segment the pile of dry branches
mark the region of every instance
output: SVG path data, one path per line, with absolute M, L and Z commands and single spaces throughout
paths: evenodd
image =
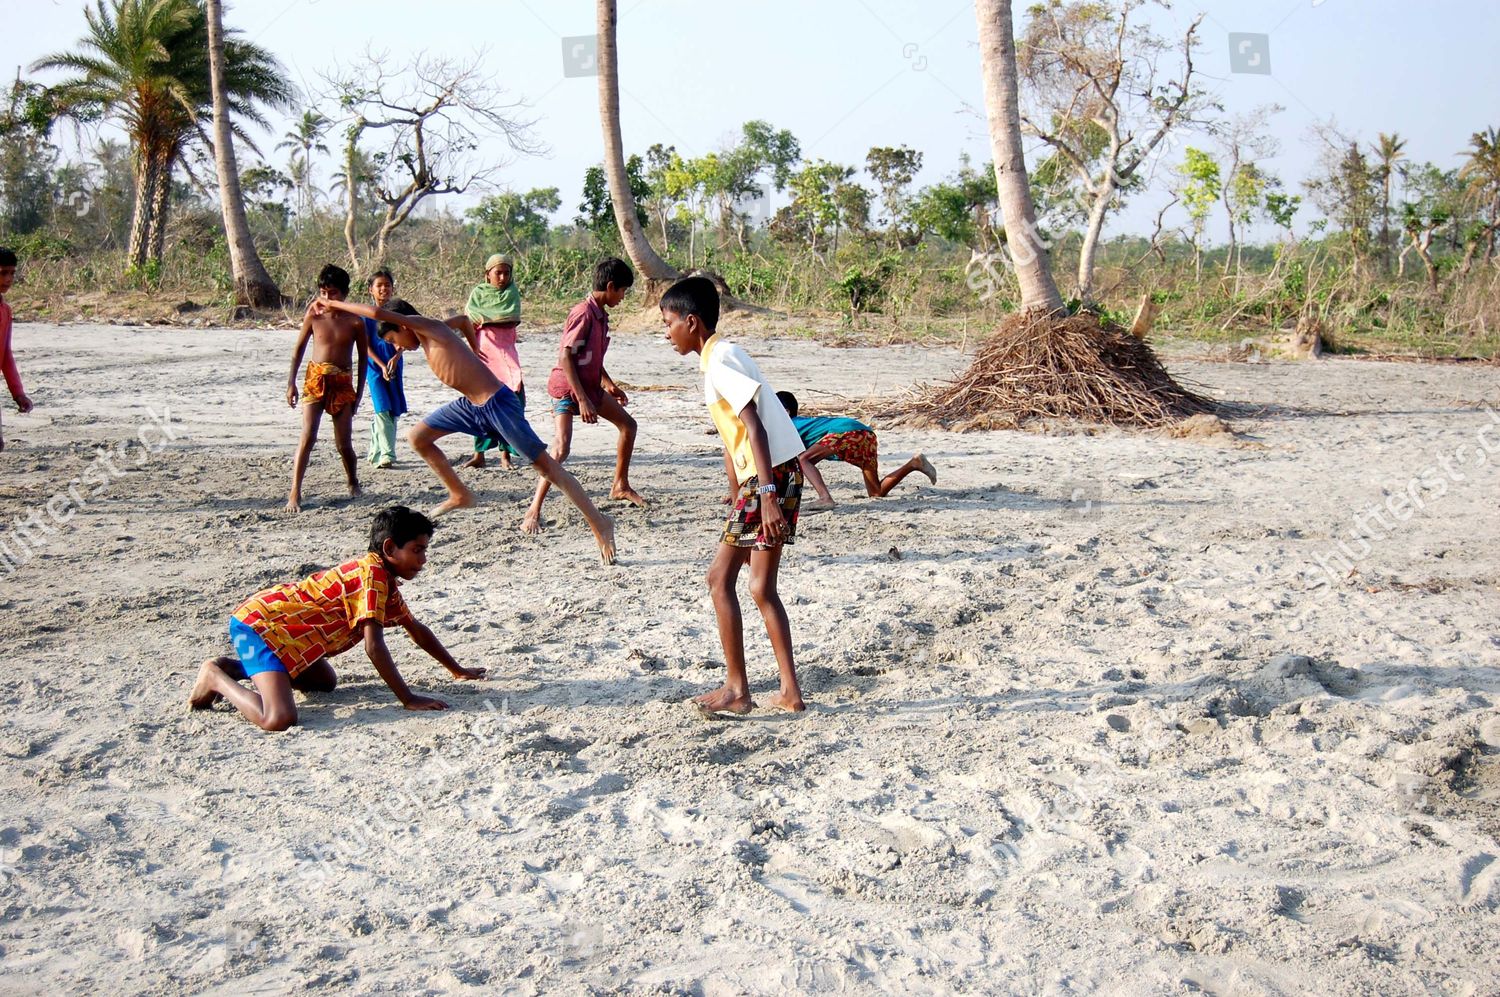
M 1161 429 L 1191 415 L 1215 411 L 1215 403 L 1176 384 L 1147 345 L 1116 326 L 1101 324 L 1096 316 L 1086 313 L 1062 318 L 1017 314 L 1007 317 L 996 334 L 979 349 L 971 366 L 954 381 L 924 388 L 881 415 L 900 424 L 924 426 L 938 425 L 957 431 L 1016 428 L 1043 421 L 1065 421 Z

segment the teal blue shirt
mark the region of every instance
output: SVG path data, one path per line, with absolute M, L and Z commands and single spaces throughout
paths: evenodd
M 826 436 L 832 434 L 839 434 L 857 431 L 870 431 L 871 427 L 855 419 L 843 417 L 818 417 L 814 416 L 804 417 L 793 417 L 793 423 L 805 446 L 811 448 Z

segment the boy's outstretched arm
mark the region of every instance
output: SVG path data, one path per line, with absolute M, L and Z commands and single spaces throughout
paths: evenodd
M 355 403 L 356 409 L 363 396 L 367 374 L 367 365 L 369 357 L 369 351 L 368 334 L 363 322 L 360 322 L 360 332 L 356 339 L 357 360 L 356 364 L 357 374 L 356 401 Z
M 310 305 L 304 317 L 296 344 L 293 351 L 287 387 L 287 398 L 289 406 L 295 408 L 298 395 L 296 384 L 296 380 L 308 341 L 311 335 L 314 310 L 314 305 Z
M 314 302 L 314 307 L 322 307 L 372 319 L 380 323 L 388 323 L 414 330 L 419 329 L 418 321 L 425 321 L 419 316 L 407 316 L 380 308 L 355 302 L 326 299 L 320 299 Z
M 445 710 L 449 707 L 442 701 L 413 693 L 400 675 L 385 643 L 382 625 L 374 620 L 367 620 L 363 623 L 364 633 L 364 647 L 367 655 L 377 673 L 388 686 L 406 709 L 417 711 Z
M 404 629 L 416 645 L 445 667 L 455 679 L 464 680 L 482 679 L 488 670 L 482 668 L 465 668 L 454 659 L 434 633 L 422 623 L 413 619 L 404 624 Z

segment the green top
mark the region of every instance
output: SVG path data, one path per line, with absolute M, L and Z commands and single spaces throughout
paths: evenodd
M 477 325 L 520 322 L 521 304 L 518 288 L 512 284 L 501 290 L 488 283 L 475 286 L 465 306 L 466 315 Z

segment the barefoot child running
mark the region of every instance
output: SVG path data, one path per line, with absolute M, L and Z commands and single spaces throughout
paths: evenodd
M 596 508 L 575 478 L 553 459 L 524 418 L 518 401 L 449 325 L 436 319 L 403 315 L 331 298 L 314 303 L 322 311 L 351 313 L 381 322 L 381 335 L 404 351 L 422 347 L 433 376 L 462 395 L 429 414 L 411 430 L 410 441 L 446 487 L 450 496 L 434 510 L 435 515 L 478 504 L 475 494 L 463 484 L 435 441 L 451 433 L 500 436 L 515 447 L 543 477 L 562 490 L 588 521 L 605 563 L 613 563 L 615 554 L 613 522 Z
M 4 295 L 10 291 L 15 278 L 18 262 L 16 254 L 10 248 L 0 248 L 0 370 L 3 374 L 6 384 L 21 414 L 30 412 L 33 406 L 23 387 L 11 347 L 13 317 L 9 303 L 4 300 Z M 0 430 L 0 452 L 4 449 L 3 430 Z
M 868 495 L 873 498 L 884 497 L 911 473 L 920 471 L 935 485 L 937 481 L 937 471 L 922 453 L 917 453 L 894 472 L 882 478 L 878 469 L 878 442 L 873 429 L 858 420 L 842 417 L 800 417 L 797 399 L 789 391 L 776 392 L 807 450 L 800 457 L 800 465 L 806 480 L 812 483 L 820 498 L 805 507 L 810 511 L 821 511 L 833 508 L 835 503 L 816 465 L 824 459 L 847 462 L 861 471 Z
M 298 722 L 292 692 L 332 692 L 338 678 L 328 660 L 362 643 L 371 664 L 407 710 L 428 711 L 448 708 L 442 701 L 413 693 L 399 674 L 384 640 L 386 627 L 401 626 L 413 641 L 459 680 L 483 678 L 486 670 L 461 667 L 430 629 L 414 619 L 398 589 L 400 584 L 415 577 L 425 566 L 433 525 L 426 517 L 400 505 L 379 512 L 372 526 L 368 553 L 297 581 L 254 594 L 232 613 L 228 629 L 235 656 L 204 660 L 189 699 L 192 709 L 205 709 L 223 697 L 254 724 L 268 731 L 282 731 Z M 254 691 L 240 684 L 248 678 Z
M 389 468 L 394 462 L 397 419 L 408 410 L 404 395 L 403 364 L 398 349 L 381 338 L 378 333 L 378 323 L 366 318 L 364 322 L 368 352 L 366 367 L 366 381 L 370 389 L 373 412 L 372 416 L 368 462 L 377 468 Z M 389 270 L 381 268 L 372 275 L 369 282 L 370 295 L 375 305 L 402 314 L 416 314 L 416 310 L 402 299 L 395 297 L 394 278 Z
M 662 298 L 660 307 L 668 341 L 681 356 L 698 352 L 705 379 L 705 400 L 725 447 L 725 465 L 737 497 L 707 578 L 716 611 L 727 672 L 726 685 L 694 700 L 704 711 L 746 713 L 753 708 L 746 672 L 742 619 L 735 586 L 742 567 L 750 565 L 750 591 L 762 615 L 778 663 L 781 685 L 768 704 L 792 712 L 805 709 L 797 679 L 788 617 L 777 590 L 777 576 L 784 545 L 794 542 L 802 481 L 798 459 L 803 447 L 790 419 L 756 364 L 741 347 L 721 340 L 715 331 L 720 308 L 717 290 L 708 278 L 690 277 L 675 283 Z
M 604 370 L 604 356 L 610 341 L 607 308 L 617 307 L 633 284 L 634 276 L 628 265 L 616 258 L 608 258 L 595 267 L 592 294 L 570 312 L 565 323 L 557 366 L 552 370 L 547 386 L 556 419 L 556 434 L 551 453 L 560 465 L 570 454 L 574 415 L 579 416 L 585 424 L 595 424 L 601 416 L 619 429 L 616 465 L 610 497 L 643 507 L 648 503 L 629 485 L 628 472 L 638 425 L 625 409 L 629 399 Z M 548 488 L 547 479 L 542 479 L 520 528 L 533 535 L 542 530 L 541 515 Z
M 493 254 L 485 263 L 485 281 L 472 290 L 465 307 L 465 315 L 473 330 L 472 342 L 476 352 L 496 377 L 516 394 L 524 413 L 526 403 L 524 383 L 517 346 L 517 332 L 521 315 L 520 295 L 512 280 L 512 263 L 503 254 Z M 464 466 L 473 468 L 484 467 L 487 450 L 499 449 L 503 470 L 513 470 L 512 456 L 521 456 L 502 439 L 494 437 L 475 438 L 474 457 Z
M 352 316 L 315 310 L 318 300 L 344 300 L 351 282 L 347 272 L 331 264 L 324 267 L 318 279 L 320 297 L 308 308 L 293 353 L 287 388 L 287 402 L 294 409 L 298 402 L 297 376 L 310 337 L 314 346 L 300 397 L 304 405 L 302 434 L 296 452 L 287 509 L 300 512 L 302 483 L 324 412 L 333 417 L 335 439 L 345 470 L 350 495 L 360 495 L 356 459 L 352 443 L 352 419 L 364 389 L 367 351 L 363 325 Z M 358 353 L 358 388 L 351 377 L 350 358 L 352 350 Z

